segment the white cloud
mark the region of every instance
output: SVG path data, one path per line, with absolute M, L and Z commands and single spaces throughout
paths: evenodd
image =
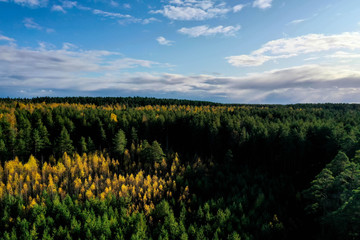
M 31 29 L 43 30 L 42 29 L 42 27 L 31 18 L 25 18 L 23 21 L 25 27 Z
M 218 34 L 222 34 L 228 36 L 233 36 L 239 29 L 240 31 L 241 26 L 226 26 L 226 27 L 219 25 L 221 26 L 214 27 L 212 28 L 206 25 L 200 25 L 202 26 L 198 26 L 190 28 L 186 28 L 184 27 L 178 30 L 179 33 L 185 34 L 191 36 L 189 37 L 209 36 Z
M 66 12 L 62 6 L 58 5 L 53 5 L 51 9 L 52 11 L 56 11 L 66 13 Z
M 237 4 L 239 5 L 235 5 L 233 8 L 233 12 L 235 12 L 235 13 L 240 11 L 246 6 L 243 4 Z
M 79 48 L 77 46 L 71 43 L 65 42 L 64 44 L 63 42 L 63 46 L 62 49 L 65 50 L 69 50 L 74 49 L 72 50 Z
M 258 56 L 244 55 L 240 55 L 238 56 L 231 56 L 226 58 L 231 65 L 236 66 L 259 66 L 270 60 L 271 58 L 267 56 L 261 56 L 263 55 Z
M 271 7 L 272 5 L 272 0 L 255 0 L 253 3 L 253 7 L 256 7 L 262 9 L 266 9 Z
M 95 8 L 92 12 L 96 15 L 105 16 L 103 17 L 118 18 L 131 18 L 131 16 L 130 15 L 126 15 L 118 13 L 108 12 L 96 9 Z
M 150 17 L 152 18 L 143 19 L 142 22 L 144 24 L 148 24 L 154 22 L 159 22 L 161 21 L 156 18 Z
M 56 46 L 50 43 L 41 41 L 39 42 L 38 43 L 39 47 L 38 48 L 39 51 L 47 51 L 51 49 L 51 50 L 56 49 Z
M 293 57 L 302 54 L 315 53 L 342 49 L 353 50 L 360 49 L 360 32 L 346 32 L 341 34 L 335 35 L 311 34 L 301 36 L 293 38 L 284 38 L 271 41 L 266 43 L 259 49 L 248 55 L 231 56 L 226 58 L 231 65 L 238 66 L 259 66 L 268 61 Z
M 326 57 L 330 58 L 345 59 L 360 59 L 360 53 L 353 53 L 341 51 L 338 51 L 334 53 L 326 56 Z
M 132 23 L 136 22 L 140 22 L 143 20 L 135 18 L 130 15 L 126 14 L 120 14 L 122 13 L 104 11 L 99 9 L 95 9 L 78 4 L 78 2 L 74 1 L 61 1 L 62 5 L 53 5 L 52 10 L 53 11 L 59 11 L 65 13 L 66 13 L 66 9 L 69 9 L 76 8 L 83 11 L 88 11 L 95 15 L 108 18 L 115 19 L 123 19 L 118 23 L 124 24 L 122 23 L 127 23 L 131 22 Z M 118 3 L 112 0 L 109 4 L 117 8 L 118 4 Z M 148 23 L 152 21 L 156 18 L 151 18 L 147 20 L 147 24 Z M 125 20 L 121 22 L 124 18 Z
M 33 20 L 33 18 L 25 18 L 23 21 L 25 27 L 29 29 L 44 30 L 48 33 L 56 32 L 54 31 L 56 30 L 49 28 L 45 28 L 40 25 Z
M 110 0 L 109 4 L 113 7 L 118 7 L 119 5 L 119 3 L 113 0 Z
M 165 38 L 161 36 L 160 35 L 157 39 L 156 37 L 157 42 L 162 45 L 171 46 L 173 42 L 173 41 L 168 40 Z
M 0 41 L 4 41 L 13 42 L 16 40 L 14 39 L 0 34 Z
M 77 6 L 78 5 L 76 1 L 62 1 L 62 7 L 66 9 L 70 9 Z
M 294 25 L 299 24 L 307 20 L 308 19 L 298 19 L 294 20 L 288 23 L 290 25 Z
M 224 15 L 230 11 L 230 9 L 226 8 L 225 4 L 221 4 L 215 5 L 213 1 L 209 0 L 171 0 L 169 5 L 165 5 L 162 9 L 154 11 L 150 11 L 150 13 L 159 13 L 172 20 L 204 20 L 213 18 Z
M 135 18 L 132 16 L 128 14 L 120 14 L 122 13 L 104 11 L 99 9 L 95 9 L 88 7 L 82 5 L 75 1 L 61 1 L 62 5 L 53 5 L 51 10 L 66 13 L 66 9 L 69 9 L 76 8 L 83 11 L 88 11 L 95 15 L 108 18 L 115 19 L 121 19 L 117 21 L 119 24 L 136 23 L 140 23 L 147 24 L 158 20 L 155 18 L 141 19 Z M 119 5 L 117 2 L 112 0 L 109 4 L 114 7 L 118 7 Z M 128 4 L 124 4 L 123 7 L 126 8 L 130 8 L 132 7 Z M 49 32 L 49 28 L 47 31 Z
M 314 61 L 320 59 L 320 57 L 307 57 L 309 58 L 305 58 L 304 61 Z
M 131 5 L 128 3 L 124 3 L 123 6 L 123 8 L 130 9 L 131 9 Z
M 78 6 L 80 10 L 80 5 L 79 7 L 76 1 L 61 1 L 62 4 L 60 5 L 53 5 L 51 9 L 52 11 L 56 11 L 66 13 L 66 10 L 64 9 L 71 9 Z
M 2 0 L 2 2 L 13 2 L 17 4 L 22 6 L 33 7 L 45 7 L 47 5 L 48 1 L 49 0 L 16 0 L 4 1 Z

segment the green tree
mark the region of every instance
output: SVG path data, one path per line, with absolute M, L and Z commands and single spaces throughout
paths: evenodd
M 310 213 L 317 213 L 321 212 L 326 214 L 327 212 L 328 214 L 328 209 L 330 204 L 329 201 L 329 195 L 333 187 L 334 179 L 335 179 L 332 174 L 332 173 L 328 168 L 324 168 L 316 177 L 314 181 L 312 181 L 311 186 L 309 189 L 304 192 L 305 197 L 309 199 L 311 199 L 312 203 L 306 207 L 306 210 Z
M 44 138 L 41 137 L 39 132 L 38 129 L 34 129 L 33 132 L 32 136 L 33 140 L 33 146 L 34 152 L 36 155 L 44 149 L 45 145 Z
M 96 150 L 96 148 L 94 143 L 92 139 L 91 138 L 90 136 L 89 138 L 88 136 L 87 141 L 86 143 L 88 152 L 92 152 Z
M 344 152 L 339 152 L 331 162 L 326 166 L 333 174 L 333 176 L 338 176 L 346 167 L 346 166 L 350 164 L 349 158 L 347 156 Z
M 147 229 L 146 220 L 144 214 L 140 213 L 136 213 L 134 218 L 135 224 L 134 234 L 132 234 L 131 239 L 132 240 L 137 240 L 148 239 L 147 236 Z
M 141 155 L 144 160 L 146 166 L 147 164 L 148 168 L 153 165 L 154 161 L 155 162 L 161 163 L 162 160 L 165 156 L 160 144 L 155 140 L 151 145 L 145 140 L 143 143 L 143 148 L 141 152 Z
M 131 139 L 134 144 L 136 144 L 138 140 L 138 135 L 137 131 L 133 126 L 131 129 Z
M 87 144 L 85 138 L 82 136 L 79 141 L 80 151 L 82 153 L 87 153 L 88 151 Z
M 151 148 L 153 157 L 152 155 L 153 160 L 159 163 L 161 162 L 163 157 L 165 157 L 165 155 L 162 149 L 160 144 L 155 140 L 152 144 Z
M 235 232 L 234 232 L 228 236 L 228 240 L 241 240 L 241 238 L 239 234 Z
M 38 129 L 40 136 L 41 137 L 44 144 L 44 149 L 49 148 L 51 144 L 49 138 L 49 133 L 45 125 L 44 125 L 40 122 L 39 126 L 38 124 Z
M 126 147 L 127 141 L 126 136 L 123 130 L 120 129 L 115 136 L 113 140 L 113 145 L 114 153 L 121 155 L 123 155 L 124 152 Z
M 60 156 L 65 152 L 66 152 L 70 154 L 74 151 L 73 143 L 67 130 L 64 126 L 59 136 L 56 141 L 56 145 L 55 147 L 57 151 L 58 156 Z
M 0 139 L 0 160 L 4 160 L 7 153 L 7 149 L 5 143 L 3 139 Z

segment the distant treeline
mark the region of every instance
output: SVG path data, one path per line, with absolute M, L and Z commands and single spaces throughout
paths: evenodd
M 200 101 L 185 100 L 177 99 L 160 99 L 148 97 L 37 97 L 33 98 L 0 98 L 0 102 L 11 102 L 16 101 L 26 103 L 43 103 L 41 102 L 50 103 L 72 103 L 85 104 L 106 105 L 114 105 L 118 104 L 133 107 L 149 105 L 181 105 L 204 106 L 208 105 L 213 106 L 217 106 L 222 104 L 212 102 Z
M 0 102 L 5 102 L 9 103 L 14 101 L 26 103 L 72 103 L 85 104 L 106 105 L 110 105 L 123 104 L 129 107 L 133 107 L 151 105 L 179 105 L 202 106 L 252 106 L 274 108 L 284 107 L 303 108 L 319 108 L 333 110 L 360 110 L 360 104 L 336 103 L 321 103 L 323 104 L 315 103 L 281 104 L 249 104 L 227 103 L 221 103 L 206 101 L 201 101 L 181 99 L 174 99 L 146 97 L 45 97 L 23 98 L 8 98 L 0 98 Z

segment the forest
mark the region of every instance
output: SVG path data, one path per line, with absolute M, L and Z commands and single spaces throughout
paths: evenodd
M 185 100 L 132 97 L 103 98 L 79 97 L 56 98 L 45 97 L 29 99 L 1 98 L 0 106 L 0 239 L 224 239 L 360 239 L 360 105 L 352 104 L 239 105 Z

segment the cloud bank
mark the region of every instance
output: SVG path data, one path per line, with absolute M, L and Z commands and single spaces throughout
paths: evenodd
M 44 94 L 56 95 L 60 92 L 72 93 L 76 95 L 88 95 L 94 93 L 101 95 L 116 91 L 125 91 L 129 94 L 137 95 L 146 92 L 147 96 L 187 97 L 202 96 L 207 99 L 218 99 L 225 102 L 262 103 L 331 102 L 360 102 L 360 66 L 336 65 L 306 65 L 238 76 L 204 75 L 187 75 L 155 71 L 154 68 L 158 63 L 146 60 L 125 58 L 118 53 L 106 51 L 83 51 L 68 43 L 62 49 L 54 50 L 41 49 L 35 50 L 21 48 L 14 46 L 0 46 L 0 90 L 1 95 L 14 91 L 25 96 Z M 339 56 L 346 54 L 338 51 Z M 144 72 L 142 68 L 148 68 Z
M 310 34 L 292 38 L 284 38 L 271 41 L 266 43 L 259 49 L 254 51 L 248 55 L 243 55 L 231 56 L 226 58 L 231 65 L 236 66 L 259 66 L 269 61 L 273 60 L 284 59 L 297 56 L 304 54 L 324 52 L 332 50 L 338 50 L 343 49 L 352 50 L 356 50 L 360 49 L 360 32 L 346 32 L 341 34 L 336 35 Z

